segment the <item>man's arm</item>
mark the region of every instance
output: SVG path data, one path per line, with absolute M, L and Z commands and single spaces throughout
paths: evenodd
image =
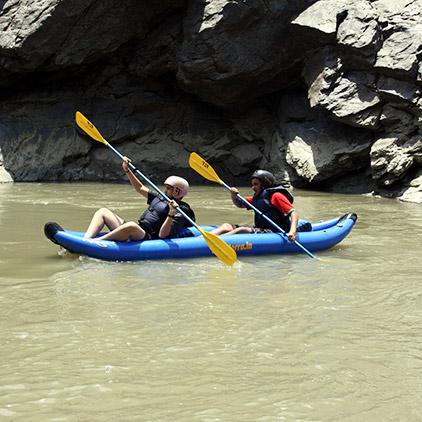
M 143 185 L 139 179 L 134 174 L 129 167 L 129 162 L 131 162 L 130 158 L 125 157 L 123 158 L 122 167 L 123 169 L 127 175 L 128 178 L 135 190 L 146 198 L 148 198 L 148 195 L 149 189 Z
M 288 237 L 289 241 L 294 242 L 296 238 L 296 233 L 298 221 L 298 214 L 296 210 L 295 210 L 290 213 L 290 219 L 291 223 L 290 230 L 288 234 Z
M 297 212 L 291 203 L 286 197 L 286 196 L 279 192 L 275 192 L 271 198 L 271 204 L 275 207 L 287 217 L 288 215 L 290 218 L 290 230 L 288 236 L 289 241 L 294 242 L 296 238 L 296 233 L 298 221 L 298 214 Z
M 159 233 L 159 238 L 163 239 L 167 238 L 171 235 L 175 235 L 181 227 L 184 221 L 184 217 L 179 213 L 178 214 L 176 208 L 178 205 L 175 200 L 171 200 L 169 204 L 169 210 L 168 214 L 161 227 Z M 177 221 L 177 227 L 175 228 L 173 227 Z
M 251 208 L 247 206 L 244 202 L 237 197 L 237 194 L 239 194 L 239 192 L 237 188 L 233 187 L 230 190 L 233 204 L 239 208 L 244 208 L 251 209 Z M 252 198 L 244 198 L 249 202 L 253 201 L 252 200 Z

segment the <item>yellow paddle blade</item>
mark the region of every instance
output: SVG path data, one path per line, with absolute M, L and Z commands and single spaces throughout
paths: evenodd
M 204 237 L 211 251 L 223 262 L 228 265 L 233 265 L 237 258 L 237 255 L 234 249 L 223 241 L 222 239 L 212 233 L 206 232 L 198 226 L 197 228 Z
M 76 113 L 76 122 L 80 128 L 86 132 L 89 136 L 107 146 L 109 144 L 108 143 L 103 137 L 97 129 L 83 114 L 78 111 Z
M 191 152 L 189 160 L 189 166 L 196 171 L 208 180 L 218 183 L 222 185 L 223 181 L 219 177 L 214 170 L 211 165 L 204 160 L 197 154 L 195 152 Z

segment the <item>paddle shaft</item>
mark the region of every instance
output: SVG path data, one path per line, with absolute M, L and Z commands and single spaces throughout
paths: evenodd
M 253 205 L 241 196 L 240 194 L 236 193 L 236 197 L 239 199 L 258 214 L 264 218 L 275 228 L 286 236 L 287 236 L 286 232 L 266 215 Z M 319 259 L 316 257 L 302 245 L 298 242 L 295 239 L 294 243 L 299 247 L 311 257 L 314 259 Z M 227 190 L 231 191 L 231 188 L 225 182 L 220 180 L 220 182 Z

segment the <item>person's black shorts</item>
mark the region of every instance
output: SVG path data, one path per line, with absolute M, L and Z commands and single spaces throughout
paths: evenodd
M 145 231 L 145 235 L 143 239 L 141 240 L 143 241 L 150 240 L 154 239 L 153 238 L 150 233 L 149 233 Z
M 232 223 L 233 229 L 241 227 L 246 228 L 250 228 L 252 231 L 252 233 L 271 233 L 275 232 L 271 229 L 267 228 L 260 228 L 255 226 L 249 225 L 243 225 L 233 224 Z
M 157 239 L 158 239 L 158 234 L 157 236 L 153 236 L 152 234 L 148 232 L 148 228 L 144 226 L 144 225 L 139 222 L 138 223 L 139 227 L 144 230 L 145 234 L 145 235 L 142 241 Z

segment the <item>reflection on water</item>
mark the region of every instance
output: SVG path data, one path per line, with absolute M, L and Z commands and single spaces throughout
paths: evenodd
M 153 421 L 276 421 L 280 420 L 327 421 L 418 420 L 422 376 L 420 328 L 422 320 L 419 267 L 421 219 L 421 206 L 356 196 L 332 195 L 295 191 L 297 208 L 301 216 L 316 221 L 355 211 L 359 217 L 353 232 L 336 248 L 316 254 L 329 262 L 316 261 L 303 254 L 284 256 L 242 257 L 230 268 L 215 258 L 122 263 L 100 261 L 65 253 L 60 255 L 58 247 L 45 239 L 42 231 L 45 221 L 56 221 L 68 229 L 84 230 L 95 209 L 106 204 L 128 220 L 136 219 L 145 206 L 126 185 L 85 185 L 23 184 L 0 186 L 1 333 L 0 354 L 0 418 L 12 421 Z M 251 223 L 253 215 L 232 206 L 227 191 L 218 187 L 194 187 L 189 196 L 201 224 L 231 221 Z M 394 225 L 392 216 L 400 216 L 400 225 Z

